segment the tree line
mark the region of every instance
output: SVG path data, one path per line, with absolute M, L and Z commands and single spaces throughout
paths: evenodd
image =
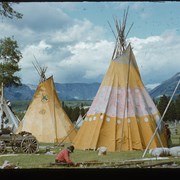
M 74 108 L 70 106 L 67 106 L 64 102 L 63 100 L 62 102 L 62 107 L 68 116 L 70 120 L 74 123 L 76 122 L 80 114 L 81 114 L 83 118 L 86 114 L 88 110 L 87 108 L 84 108 L 84 104 L 82 102 L 80 106 L 75 106 Z
M 164 122 L 171 121 L 180 120 L 180 95 L 179 95 L 173 100 L 172 100 L 166 112 L 165 113 L 163 120 Z M 162 96 L 161 96 L 159 100 L 154 100 L 154 102 L 161 115 L 163 115 L 164 112 L 170 100 L 170 97 L 165 95 L 164 95 Z

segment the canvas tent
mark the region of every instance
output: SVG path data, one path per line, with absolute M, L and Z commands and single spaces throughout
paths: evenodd
M 0 104 L 0 121 L 1 129 L 0 127 L 2 134 L 3 132 L 3 130 L 8 128 L 11 132 L 15 133 L 19 125 L 20 120 L 19 119 L 14 113 L 11 108 L 11 106 L 7 103 L 10 103 L 10 101 L 6 100 L 3 93 L 3 82 L 1 87 Z
M 81 114 L 78 116 L 78 118 L 75 124 L 75 127 L 78 129 L 81 127 L 84 121 L 84 120 Z
M 8 128 L 9 128 L 9 130 L 15 133 L 19 125 L 20 120 L 19 119 L 14 113 L 9 106 L 8 107 L 7 101 L 4 97 L 3 99 L 0 107 L 0 115 L 1 119 L 0 117 L 1 130 L 5 128 L 5 129 Z
M 32 100 L 20 124 L 17 132 L 24 131 L 30 132 L 31 133 L 36 137 L 39 142 L 51 143 L 68 142 L 72 142 L 72 141 L 76 134 L 76 130 L 74 128 L 73 124 L 63 109 L 61 105 L 61 103 L 56 92 L 55 86 L 54 83 L 53 76 L 50 76 L 50 77 L 46 79 L 44 73 L 41 73 L 41 81 L 38 86 L 36 90 Z
M 116 44 L 110 64 L 102 82 L 92 103 L 88 111 L 83 124 L 80 128 L 73 142 L 76 149 L 89 150 L 96 150 L 100 147 L 106 147 L 108 151 L 113 151 L 144 150 L 151 138 L 157 126 L 160 127 L 149 148 L 162 147 L 167 147 L 167 142 L 163 125 L 163 123 L 158 125 L 160 121 L 160 115 L 154 103 L 143 84 L 133 51 L 130 43 L 126 45 L 125 36 L 124 34 L 127 14 L 125 14 L 122 25 L 120 25 L 116 19 L 116 25 L 117 33 Z

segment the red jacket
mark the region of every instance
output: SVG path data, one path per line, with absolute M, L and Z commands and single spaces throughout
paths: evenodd
M 63 149 L 65 150 L 60 151 L 57 155 L 55 159 L 55 160 L 59 160 L 58 161 L 66 163 L 71 165 L 75 164 L 71 161 L 70 157 L 70 153 L 67 149 Z

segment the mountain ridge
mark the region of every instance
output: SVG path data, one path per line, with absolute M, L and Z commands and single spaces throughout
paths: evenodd
M 101 83 L 95 82 L 93 83 L 54 83 L 55 85 L 56 91 L 61 101 L 66 100 L 93 100 L 98 90 Z M 164 95 L 168 96 L 172 96 L 174 90 L 177 84 L 180 79 L 180 72 L 179 72 L 175 74 L 175 75 L 159 84 L 149 85 L 145 86 L 147 90 L 152 98 L 157 99 Z M 26 100 L 31 100 L 34 94 L 37 87 L 37 85 L 27 84 L 22 84 L 22 86 L 16 87 L 13 86 L 4 88 L 4 94 L 5 98 L 11 100 L 9 101 Z M 176 89 L 175 97 L 180 94 L 180 86 Z

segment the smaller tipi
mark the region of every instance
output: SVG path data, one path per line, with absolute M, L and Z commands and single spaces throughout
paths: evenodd
M 75 127 L 78 129 L 81 127 L 84 121 L 84 120 L 81 114 L 78 116 L 78 118 L 75 124 Z
M 75 129 L 73 124 L 62 107 L 56 91 L 54 83 L 53 76 L 50 77 L 46 79 L 45 74 L 45 69 L 40 68 L 42 69 L 38 70 L 39 74 L 40 74 L 41 78 L 40 82 L 36 90 L 32 100 L 26 112 L 24 117 L 21 122 L 17 132 L 24 131 L 30 132 L 31 133 L 36 137 L 39 142 L 51 143 L 68 142 L 72 142 L 72 141 L 76 134 L 76 129 Z
M 0 128 L 2 133 L 9 132 L 9 133 L 12 132 L 15 133 L 19 125 L 20 120 L 19 119 L 14 113 L 11 108 L 10 103 L 10 101 L 6 100 L 3 94 L 3 84 L 2 84 L 0 100 L 0 122 L 1 128 Z

